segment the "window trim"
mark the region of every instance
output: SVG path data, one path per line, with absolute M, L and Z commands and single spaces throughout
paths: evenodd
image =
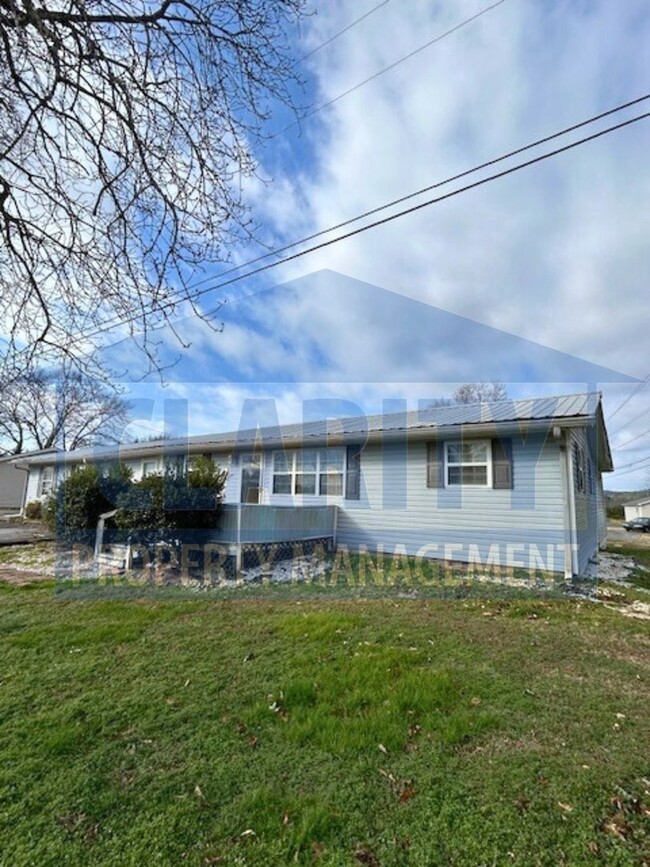
M 471 488 L 484 490 L 493 488 L 493 466 L 492 443 L 492 439 L 476 439 L 466 440 L 456 439 L 456 440 L 444 440 L 444 487 L 462 489 Z M 487 450 L 487 456 L 486 461 L 459 462 L 461 463 L 449 462 L 449 446 L 460 446 L 469 445 L 485 445 Z M 469 467 L 471 466 L 486 467 L 486 483 L 451 483 L 449 480 L 449 466 L 454 467 Z

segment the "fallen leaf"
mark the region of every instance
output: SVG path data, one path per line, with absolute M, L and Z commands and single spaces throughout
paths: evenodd
M 289 824 L 290 820 L 290 818 L 288 812 L 285 812 L 283 817 L 282 824 L 285 826 Z
M 194 790 L 194 794 L 200 799 L 205 800 L 205 798 L 199 785 L 196 785 Z
M 417 793 L 416 789 L 412 787 L 408 786 L 403 789 L 398 798 L 400 803 L 405 803 L 412 799 Z
M 566 812 L 571 812 L 573 811 L 573 807 L 569 804 L 561 802 L 558 802 L 558 806 Z
M 257 836 L 253 829 L 247 829 L 241 833 L 240 836 L 243 837 Z
M 370 849 L 360 847 L 355 850 L 354 857 L 361 863 L 367 865 L 370 867 L 380 867 L 378 859 Z
M 473 696 L 470 702 L 471 705 L 476 706 L 480 704 L 481 702 L 481 698 L 477 696 Z
M 388 754 L 388 752 L 384 745 L 380 743 L 378 745 L 378 749 L 384 754 Z
M 188 687 L 191 682 L 191 679 L 188 678 L 185 682 L 184 685 L 184 687 Z
M 247 745 L 250 747 L 256 747 L 258 744 L 258 737 L 250 737 L 247 741 Z

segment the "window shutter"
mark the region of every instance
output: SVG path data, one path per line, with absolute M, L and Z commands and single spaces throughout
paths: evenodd
M 493 489 L 512 489 L 513 485 L 512 456 L 512 440 L 509 438 L 498 438 L 492 440 L 492 462 L 493 484 Z
M 345 499 L 360 500 L 360 471 L 361 447 L 357 446 L 347 446 L 346 478 Z
M 436 441 L 427 443 L 427 487 L 432 488 L 444 487 L 444 443 Z

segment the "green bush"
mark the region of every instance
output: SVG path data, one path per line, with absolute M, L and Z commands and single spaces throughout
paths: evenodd
M 102 473 L 93 465 L 80 466 L 74 469 L 69 477 L 59 484 L 55 492 L 48 500 L 45 511 L 45 519 L 49 527 L 61 534 L 82 530 L 94 530 L 101 514 L 114 510 L 121 494 L 131 484 L 132 470 L 123 464 L 115 464 Z
M 218 526 L 222 494 L 227 474 L 208 458 L 201 458 L 187 473 L 170 467 L 163 475 L 151 475 L 131 484 L 118 496 L 118 511 L 114 521 L 120 529 L 152 531 L 210 529 Z
M 27 504 L 25 508 L 25 517 L 30 520 L 41 520 L 43 512 L 42 503 L 39 501 L 32 501 Z
M 616 504 L 618 505 L 609 505 L 606 510 L 608 518 L 615 519 L 624 519 L 624 506 Z

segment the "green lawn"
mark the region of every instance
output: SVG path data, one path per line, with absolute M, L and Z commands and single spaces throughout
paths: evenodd
M 11 587 L 0 583 L 0 752 L 0 865 L 283 865 L 494 865 L 642 865 L 650 858 L 650 729 L 649 698 L 650 624 L 584 601 L 520 598 L 403 599 L 387 592 L 371 598 L 320 587 L 263 588 L 226 595 L 168 592 L 146 598 L 121 598 L 108 587 L 102 594 L 56 594 L 52 586 Z

